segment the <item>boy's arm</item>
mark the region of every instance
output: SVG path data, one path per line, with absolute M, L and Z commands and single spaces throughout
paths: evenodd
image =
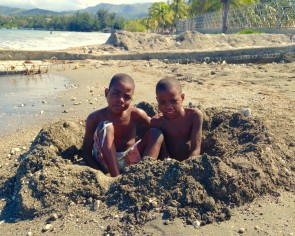
M 145 111 L 139 108 L 137 108 L 137 114 L 139 119 L 138 120 L 141 124 L 147 127 L 150 127 L 151 122 L 151 118 L 149 117 Z
M 89 116 L 86 121 L 85 135 L 84 136 L 82 150 L 82 156 L 85 162 L 91 167 L 98 170 L 100 169 L 99 166 L 95 160 L 92 155 L 93 143 L 94 145 L 93 136 L 95 131 L 97 127 L 97 124 L 91 116 Z
M 191 134 L 191 149 L 190 156 L 199 156 L 201 151 L 202 132 L 203 115 L 201 111 L 196 109 L 193 115 L 193 126 Z

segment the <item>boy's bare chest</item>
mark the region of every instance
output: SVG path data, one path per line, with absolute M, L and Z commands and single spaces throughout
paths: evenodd
M 113 124 L 115 132 L 115 136 L 129 136 L 129 134 L 133 133 L 133 132 L 135 129 L 135 123 L 130 120 L 132 119 L 115 119 L 111 121 Z
M 163 121 L 163 125 L 162 125 L 164 133 L 172 138 L 185 138 L 189 136 L 190 136 L 191 131 L 192 127 L 192 123 L 188 120 L 186 119 L 184 119 L 177 122 L 172 121 L 164 122 Z

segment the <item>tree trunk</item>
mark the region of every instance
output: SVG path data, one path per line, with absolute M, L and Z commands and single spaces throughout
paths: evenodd
M 175 32 L 176 30 L 176 26 L 178 17 L 179 7 L 179 0 L 176 0 L 176 3 L 174 15 L 173 24 L 169 31 L 169 34 L 173 34 L 175 28 Z
M 176 27 L 177 17 L 178 17 L 179 5 L 179 0 L 176 0 L 176 6 L 174 16 L 174 27 Z
M 227 32 L 227 26 L 228 12 L 229 14 L 231 0 L 224 0 L 222 1 L 224 5 L 223 17 L 222 28 L 222 33 L 226 34 Z

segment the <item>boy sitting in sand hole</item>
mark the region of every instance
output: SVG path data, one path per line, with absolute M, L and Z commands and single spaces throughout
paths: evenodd
M 151 127 L 157 128 L 162 131 L 164 136 L 165 145 L 163 156 L 161 153 L 161 158 L 168 157 L 181 161 L 193 156 L 199 156 L 201 147 L 202 131 L 203 116 L 200 110 L 197 109 L 183 108 L 182 104 L 185 96 L 182 92 L 181 83 L 174 77 L 165 77 L 158 82 L 156 86 L 156 92 L 158 107 L 161 113 L 154 116 L 151 121 Z
M 135 87 L 133 79 L 127 74 L 120 73 L 113 76 L 110 82 L 109 87 L 105 89 L 105 95 L 108 106 L 92 113 L 88 117 L 86 121 L 86 127 L 82 150 L 82 155 L 84 160 L 90 167 L 101 170 L 105 173 L 109 172 L 112 177 L 118 176 L 123 172 L 125 167 L 139 162 L 143 156 L 149 156 L 157 160 L 163 139 L 163 136 L 160 130 L 154 129 L 149 129 L 141 140 L 136 141 L 136 124 L 142 124 L 149 127 L 151 118 L 147 115 L 145 111 L 130 105 Z

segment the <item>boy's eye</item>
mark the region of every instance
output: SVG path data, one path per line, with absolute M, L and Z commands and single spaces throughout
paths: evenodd
M 129 95 L 124 95 L 124 100 L 129 100 L 133 98 Z
M 112 95 L 117 95 L 115 96 L 119 95 L 119 92 L 112 92 Z

